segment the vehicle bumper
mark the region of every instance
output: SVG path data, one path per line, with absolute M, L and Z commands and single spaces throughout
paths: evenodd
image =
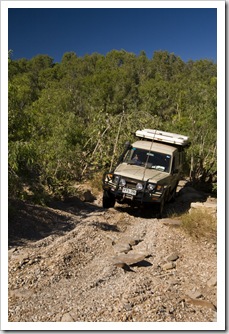
M 136 195 L 129 194 L 127 193 L 123 193 L 122 189 L 115 189 L 115 187 L 110 187 L 110 185 L 105 185 L 104 184 L 103 189 L 110 192 L 115 198 L 118 202 L 127 203 L 134 203 L 138 205 L 145 204 L 149 204 L 156 203 L 160 204 L 162 200 L 163 196 L 163 193 L 151 193 L 147 191 L 138 191 L 137 190 Z

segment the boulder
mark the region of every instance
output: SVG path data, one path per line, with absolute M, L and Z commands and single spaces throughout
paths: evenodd
M 112 260 L 114 265 L 117 265 L 117 263 L 124 263 L 128 265 L 132 265 L 142 261 L 148 256 L 148 254 L 140 252 L 137 253 L 131 252 L 127 254 L 120 254 L 113 258 Z
M 217 203 L 208 201 L 204 202 L 197 202 L 191 203 L 191 206 L 189 212 L 193 212 L 192 211 L 197 209 L 200 210 L 207 212 L 213 215 L 216 215 L 217 211 Z

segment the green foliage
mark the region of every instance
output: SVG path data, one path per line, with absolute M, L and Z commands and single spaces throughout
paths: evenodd
M 215 186 L 216 178 L 216 112 L 217 108 L 216 81 L 216 65 L 210 61 L 206 60 L 184 62 L 178 57 L 165 51 L 155 52 L 152 59 L 148 59 L 143 51 L 137 56 L 124 50 L 112 50 L 105 56 L 95 53 L 80 58 L 73 52 L 64 53 L 61 63 L 54 64 L 53 59 L 46 55 L 38 55 L 30 60 L 22 59 L 15 61 L 11 59 L 11 50 L 8 57 L 9 74 L 8 117 L 9 141 L 9 197 L 23 197 L 30 194 L 42 201 L 48 195 L 64 196 L 70 191 L 72 183 L 84 179 L 91 179 L 96 173 L 113 167 L 122 151 L 124 143 L 129 140 L 134 140 L 135 130 L 143 128 L 157 128 L 190 136 L 192 144 L 187 153 L 188 170 L 193 181 L 206 181 Z

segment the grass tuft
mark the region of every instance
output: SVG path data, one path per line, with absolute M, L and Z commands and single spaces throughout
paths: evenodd
M 217 234 L 217 220 L 215 216 L 207 211 L 207 210 L 196 209 L 189 212 L 191 213 L 186 213 L 180 217 L 182 222 L 181 224 L 181 228 L 192 237 L 196 239 L 205 239 L 205 241 L 207 241 L 216 242 Z

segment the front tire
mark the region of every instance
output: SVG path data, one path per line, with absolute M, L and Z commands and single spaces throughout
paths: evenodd
M 103 195 L 103 208 L 110 208 L 114 207 L 115 203 L 115 199 L 114 195 L 113 195 L 108 191 L 104 190 Z
M 156 211 L 156 217 L 159 219 L 163 218 L 162 217 L 162 216 L 164 209 L 165 202 L 165 198 L 163 197 L 161 201 L 161 202 L 156 204 L 156 209 L 155 207 Z
M 162 216 L 164 208 L 165 202 L 165 198 L 163 197 L 160 204 L 159 209 L 159 217 L 162 218 Z

